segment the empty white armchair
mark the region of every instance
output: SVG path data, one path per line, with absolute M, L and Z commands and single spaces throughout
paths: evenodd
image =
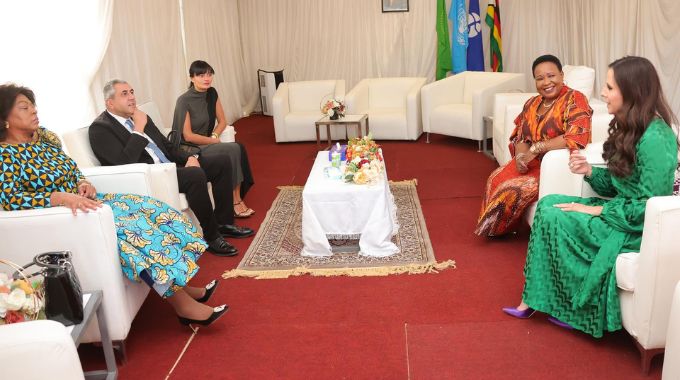
M 423 77 L 397 77 L 393 78 L 371 78 L 361 80 L 346 96 L 347 114 L 367 114 L 371 132 L 373 139 L 404 140 L 417 140 L 423 131 L 421 118 L 420 92 L 427 79 Z
M 516 73 L 476 72 L 466 71 L 423 86 L 421 91 L 423 131 L 427 133 L 429 142 L 429 133 L 434 133 L 474 140 L 480 142 L 491 136 L 484 129 L 483 117 L 492 115 L 495 93 L 521 92 L 525 90 L 525 75 Z
M 324 116 L 321 112 L 322 100 L 343 99 L 345 95 L 345 80 L 319 80 L 314 81 L 284 82 L 280 83 L 272 100 L 275 137 L 276 142 L 309 141 L 316 141 L 316 136 L 315 122 Z M 336 130 L 331 131 L 332 139 L 344 138 L 344 131 Z M 325 129 L 321 128 L 321 140 L 327 139 Z
M 500 166 L 506 163 L 512 159 L 508 147 L 510 136 L 515 127 L 514 120 L 521 112 L 526 101 L 530 98 L 539 94 L 533 92 L 526 93 L 496 93 L 493 111 L 493 153 Z M 608 131 L 608 126 L 613 116 L 608 114 L 606 104 L 593 96 L 595 75 L 594 69 L 584 66 L 575 66 L 563 65 L 564 83 L 569 87 L 579 91 L 586 96 L 593 111 L 592 120 L 592 142 L 600 142 L 606 140 Z
M 49 379 L 68 380 L 85 379 L 76 347 L 69 333 L 61 323 L 48 320 L 40 320 L 0 326 L 0 366 L 3 378 L 8 379 Z
M 676 196 L 651 197 L 647 202 L 640 252 L 621 253 L 616 260 L 616 278 L 620 302 L 623 327 L 633 338 L 642 356 L 643 372 L 647 372 L 653 356 L 662 352 L 666 344 L 667 330 L 672 297 L 675 286 L 680 279 L 680 245 L 678 241 L 677 227 L 680 223 L 680 197 Z M 555 150 L 547 153 L 542 162 L 539 190 L 539 198 L 549 194 L 561 194 L 588 197 L 598 196 L 584 180 L 582 175 L 573 175 L 568 168 L 568 150 Z M 589 163 L 603 167 L 604 163 L 601 154 L 603 145 L 599 143 L 591 145 L 584 151 Z

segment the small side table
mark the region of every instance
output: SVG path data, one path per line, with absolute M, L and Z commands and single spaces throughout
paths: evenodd
M 346 115 L 342 118 L 335 120 L 330 120 L 329 116 L 325 116 L 316 122 L 315 121 L 317 144 L 320 148 L 320 126 L 326 125 L 328 144 L 326 149 L 330 149 L 332 143 L 330 130 L 332 126 L 342 126 L 346 127 L 356 125 L 358 130 L 359 137 L 363 136 L 361 127 L 362 123 L 365 124 L 365 134 L 369 135 L 369 126 L 368 115 L 364 114 L 358 115 Z M 346 139 L 347 137 L 347 128 L 346 130 Z
M 102 306 L 103 291 L 99 290 L 83 293 L 84 315 L 83 321 L 80 324 L 67 327 L 77 348 L 81 342 L 83 333 L 92 320 L 92 318 L 96 312 L 107 369 L 105 370 L 89 371 L 84 374 L 86 379 L 98 379 L 115 380 L 117 377 L 117 368 L 111 339 L 109 334 L 105 316 Z

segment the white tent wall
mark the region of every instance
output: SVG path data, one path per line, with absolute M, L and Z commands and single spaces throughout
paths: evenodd
M 135 89 L 138 105 L 153 99 L 157 104 L 165 124 L 168 128 L 177 97 L 188 86 L 181 32 L 179 5 L 178 1 L 156 0 L 114 0 L 113 21 L 110 41 L 103 60 L 90 86 L 91 96 L 95 99 L 99 113 L 105 109 L 102 91 L 104 84 L 113 78 L 125 80 Z M 83 127 L 79 125 L 72 128 Z
M 345 79 L 348 91 L 363 77 L 424 76 L 433 81 L 436 62 L 436 0 L 409 0 L 410 12 L 382 13 L 379 0 L 176 0 L 110 0 L 91 3 L 101 8 L 96 28 L 88 28 L 82 33 L 101 34 L 101 38 L 84 40 L 59 34 L 64 17 L 38 17 L 41 29 L 54 31 L 44 38 L 10 39 L 6 59 L 0 62 L 0 82 L 10 81 L 27 84 L 36 90 L 43 124 L 60 132 L 79 127 L 94 112 L 87 104 L 74 107 L 73 101 L 80 98 L 68 98 L 71 108 L 61 105 L 63 90 L 89 92 L 99 112 L 103 109 L 102 86 L 111 78 L 127 79 L 136 89 L 139 103 L 152 99 L 158 104 L 164 123 L 169 125 L 177 96 L 185 90 L 188 83 L 188 62 L 203 58 L 216 68 L 215 87 L 219 90 L 229 123 L 250 112 L 257 103 L 256 69 L 283 69 L 286 81 L 326 79 Z M 609 62 L 628 54 L 642 55 L 650 59 L 658 69 L 663 87 L 675 113 L 680 114 L 680 41 L 675 35 L 680 28 L 680 1 L 673 0 L 502 0 L 501 7 L 504 70 L 527 73 L 528 86 L 532 87 L 530 67 L 534 57 L 544 53 L 554 53 L 566 64 L 591 66 L 596 70 L 596 95 L 600 92 Z M 73 88 L 78 82 L 67 69 L 84 67 L 80 56 L 70 52 L 73 45 L 86 52 L 90 48 L 95 63 L 102 56 L 97 44 L 106 42 L 110 30 L 111 36 L 104 57 L 89 88 Z M 23 13 L 21 8 L 52 16 L 72 12 L 66 4 L 55 10 L 50 1 L 32 0 L 18 3 L 10 2 L 0 4 L 1 14 Z M 488 27 L 483 23 L 485 62 L 488 68 Z M 487 0 L 479 0 L 482 19 L 485 15 Z M 179 16 L 182 2 L 184 7 L 184 25 Z M 107 28 L 107 12 L 112 21 L 112 28 Z M 1 23 L 0 28 L 11 28 L 12 23 Z M 183 46 L 182 31 L 186 38 Z M 90 78 L 91 74 L 79 73 Z

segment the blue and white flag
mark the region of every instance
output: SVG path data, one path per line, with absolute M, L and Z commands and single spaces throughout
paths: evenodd
M 467 58 L 468 36 L 468 31 L 467 12 L 465 6 L 465 0 L 453 0 L 450 9 L 448 17 L 452 22 L 453 27 L 452 36 L 452 71 L 454 74 L 462 72 L 467 70 Z
M 485 71 L 484 64 L 482 37 L 482 28 L 480 15 L 479 0 L 471 0 L 469 5 L 468 26 L 469 33 L 468 37 L 467 60 L 467 69 L 471 71 Z

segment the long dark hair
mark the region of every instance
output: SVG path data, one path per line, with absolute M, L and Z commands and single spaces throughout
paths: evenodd
M 0 85 L 0 142 L 5 140 L 7 132 L 6 128 L 9 115 L 19 95 L 23 95 L 27 97 L 32 104 L 35 105 L 35 96 L 32 90 L 26 87 L 20 86 L 11 83 Z
M 208 73 L 214 75 L 215 73 L 214 69 L 207 62 L 200 60 L 196 60 L 190 65 L 189 72 L 190 77 L 193 78 L 194 76 Z M 194 87 L 193 82 L 190 82 L 189 87 L 190 88 Z
M 631 174 L 636 160 L 636 146 L 647 127 L 657 117 L 662 119 L 670 126 L 677 121 L 664 96 L 659 77 L 652 63 L 646 58 L 634 56 L 627 56 L 616 60 L 609 65 L 613 72 L 614 78 L 623 98 L 622 108 L 615 115 L 609 126 L 609 137 L 604 143 L 602 156 L 608 163 L 608 170 L 617 177 L 625 177 Z

